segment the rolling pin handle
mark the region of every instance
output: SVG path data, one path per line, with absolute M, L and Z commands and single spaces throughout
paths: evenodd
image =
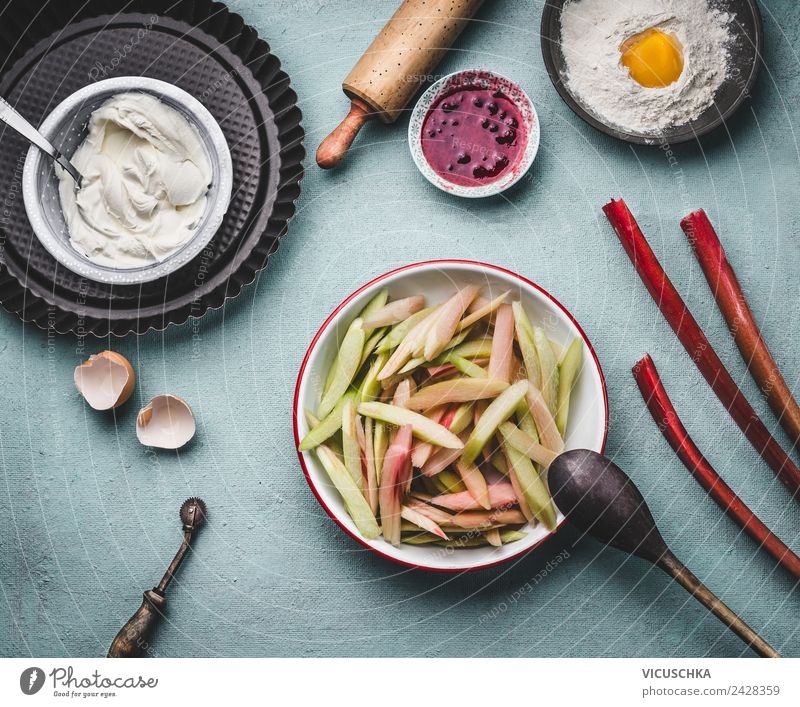
M 319 146 L 316 155 L 317 164 L 324 169 L 330 169 L 338 165 L 343 159 L 356 136 L 365 123 L 376 114 L 368 105 L 357 98 L 353 97 L 349 113 L 340 124 L 322 142 Z
M 112 658 L 129 658 L 142 657 L 149 652 L 152 633 L 158 618 L 163 614 L 163 610 L 166 604 L 166 597 L 155 589 L 144 592 L 141 606 L 122 628 L 113 641 L 109 649 L 107 657 Z

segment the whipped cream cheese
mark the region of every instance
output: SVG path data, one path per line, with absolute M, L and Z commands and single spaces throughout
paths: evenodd
M 163 260 L 184 245 L 193 235 L 204 212 L 207 194 L 212 178 L 211 164 L 198 131 L 181 113 L 151 95 L 131 92 L 116 95 L 104 103 L 91 115 L 87 136 L 70 159 L 83 176 L 81 188 L 76 192 L 72 178 L 62 170 L 59 174 L 61 203 L 73 247 L 96 264 L 123 269 L 139 267 Z

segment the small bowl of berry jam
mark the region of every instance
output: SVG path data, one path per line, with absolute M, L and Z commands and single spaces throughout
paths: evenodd
M 429 87 L 416 103 L 409 125 L 409 143 L 413 159 L 424 176 L 438 188 L 459 196 L 474 198 L 495 195 L 515 184 L 527 171 L 535 158 L 539 146 L 540 130 L 538 116 L 531 100 L 518 85 L 506 78 L 488 70 L 466 70 L 446 76 Z

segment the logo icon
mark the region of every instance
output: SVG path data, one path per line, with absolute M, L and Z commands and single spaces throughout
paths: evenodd
M 20 687 L 23 693 L 27 695 L 31 695 L 35 694 L 43 687 L 45 680 L 45 675 L 44 671 L 36 667 L 31 667 L 24 670 L 20 677 Z

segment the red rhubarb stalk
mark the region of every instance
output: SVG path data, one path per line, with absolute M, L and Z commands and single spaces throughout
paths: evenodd
M 720 359 L 663 269 L 627 206 L 623 200 L 611 200 L 603 209 L 637 271 L 657 305 L 695 364 L 718 397 L 747 438 L 791 493 L 800 501 L 800 471 L 769 432 L 740 390 Z
M 800 409 L 778 368 L 763 338 L 733 269 L 730 264 L 720 241 L 706 213 L 701 209 L 690 214 L 681 221 L 681 226 L 689 239 L 721 311 L 752 376 L 765 396 L 770 407 L 793 442 L 800 445 Z
M 730 517 L 783 567 L 796 577 L 800 577 L 800 557 L 789 548 L 758 518 L 723 480 L 696 446 L 682 423 L 667 394 L 652 359 L 648 354 L 633 367 L 633 373 L 643 397 L 654 420 L 665 438 L 689 471 L 715 502 Z

